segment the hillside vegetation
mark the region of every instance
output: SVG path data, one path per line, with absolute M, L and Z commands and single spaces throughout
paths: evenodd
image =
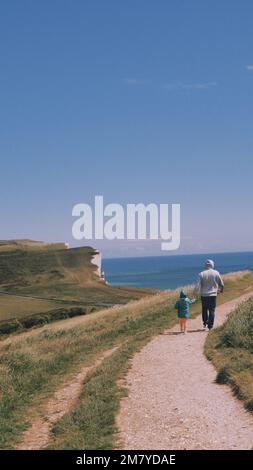
M 253 411 L 253 297 L 241 305 L 231 314 L 225 324 L 211 333 L 208 337 L 206 344 L 206 355 L 214 364 L 217 369 L 217 382 L 222 384 L 226 383 L 230 384 L 235 394 L 239 398 L 243 400 L 246 408 Z
M 152 290 L 129 288 L 121 288 L 108 286 L 96 275 L 97 268 L 91 261 L 97 251 L 90 247 L 68 249 L 64 243 L 49 244 L 27 240 L 0 241 L 0 333 L 1 331 L 1 322 L 11 319 L 20 318 L 26 315 L 36 315 L 61 308 L 69 308 L 78 307 L 82 308 L 84 313 L 93 309 L 124 303 L 151 294 Z
M 51 250 L 60 249 L 66 249 L 66 245 L 64 242 L 54 243 L 48 243 L 41 241 L 37 241 L 25 239 L 20 239 L 18 240 L 0 240 L 0 252 L 7 252 L 21 250 L 48 250 L 53 249 Z
M 79 323 L 68 320 L 43 331 L 35 330 L 31 336 L 26 333 L 23 337 L 13 336 L 12 341 L 0 342 L 1 351 L 0 360 L 0 388 L 2 395 L 0 403 L 0 448 L 5 449 L 14 447 L 20 441 L 23 430 L 30 426 L 33 415 L 41 413 L 45 404 L 67 377 L 78 373 L 81 368 L 92 365 L 102 352 L 115 346 L 119 348 L 87 377 L 79 400 L 75 407 L 61 418 L 54 427 L 50 436 L 49 448 L 58 449 L 109 449 L 117 446 L 117 430 L 115 422 L 120 400 L 125 392 L 122 382 L 130 364 L 131 357 L 152 338 L 177 322 L 177 316 L 174 308 L 175 300 L 178 296 L 178 291 L 164 292 L 121 306 L 106 309 L 79 319 Z M 246 272 L 230 276 L 225 276 L 225 293 L 219 296 L 219 303 L 227 301 L 253 289 L 253 274 Z M 192 308 L 191 313 L 192 317 L 198 315 L 201 309 L 199 301 Z
M 58 305 L 62 305 L 56 303 L 52 301 L 31 299 L 29 298 L 10 295 L 0 294 L 0 304 L 2 316 L 0 312 L 1 318 L 0 322 L 4 319 L 8 320 L 14 318 L 21 318 L 26 315 L 33 314 L 38 314 L 42 312 L 47 312 L 54 309 Z
M 64 290 L 69 291 L 70 288 L 78 286 L 80 287 L 89 284 L 99 284 L 99 278 L 95 273 L 96 267 L 91 264 L 91 259 L 96 253 L 95 249 L 88 247 L 83 248 L 69 249 L 38 249 L 26 250 L 20 249 L 13 251 L 5 252 L 0 252 L 0 289 L 14 293 L 18 293 L 40 295 L 44 297 L 49 296 L 56 296 Z

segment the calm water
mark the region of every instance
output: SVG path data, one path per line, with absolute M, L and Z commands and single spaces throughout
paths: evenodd
M 206 259 L 211 257 L 215 262 L 215 268 L 224 274 L 233 271 L 238 271 L 246 269 L 253 270 L 253 252 L 245 252 L 241 253 L 224 253 L 204 255 L 180 255 L 134 258 L 125 258 L 103 259 L 103 268 L 105 272 L 106 280 L 113 285 L 124 285 L 149 288 L 170 289 L 178 287 L 182 285 L 191 284 L 195 282 L 198 272 L 203 269 L 203 265 Z

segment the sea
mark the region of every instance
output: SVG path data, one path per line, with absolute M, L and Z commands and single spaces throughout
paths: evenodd
M 253 270 L 253 252 L 234 252 L 232 253 L 200 254 L 186 255 L 177 255 L 141 257 L 117 258 L 104 259 L 102 263 L 102 268 L 105 274 L 105 278 L 108 283 L 112 285 L 123 286 L 131 286 L 143 288 L 152 288 L 164 290 L 178 288 L 176 287 L 195 283 L 197 279 L 197 275 L 203 268 L 206 259 L 212 259 L 215 263 L 215 267 L 222 274 L 230 272 L 245 270 Z

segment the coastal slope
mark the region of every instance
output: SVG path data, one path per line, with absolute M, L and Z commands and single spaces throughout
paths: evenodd
M 107 285 L 101 277 L 101 255 L 97 250 L 91 247 L 68 248 L 67 243 L 47 243 L 30 240 L 9 240 L 0 242 L 0 322 L 9 319 L 21 318 L 27 315 L 38 314 L 56 310 L 65 307 L 83 307 L 91 309 L 95 309 L 125 303 L 149 295 L 155 291 L 145 289 L 127 288 Z

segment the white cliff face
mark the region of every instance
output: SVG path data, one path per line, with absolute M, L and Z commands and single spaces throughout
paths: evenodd
M 96 274 L 101 278 L 101 269 L 102 261 L 102 257 L 100 252 L 99 252 L 93 256 L 91 261 L 92 263 L 93 264 L 97 266 Z

